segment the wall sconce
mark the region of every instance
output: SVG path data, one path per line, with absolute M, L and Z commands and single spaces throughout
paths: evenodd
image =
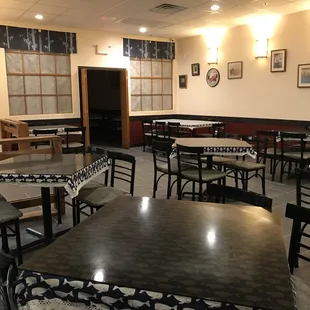
M 208 64 L 217 64 L 218 62 L 218 48 L 216 47 L 210 47 L 208 51 Z
M 255 58 L 267 58 L 268 52 L 268 39 L 258 39 L 260 40 L 256 40 L 256 54 Z

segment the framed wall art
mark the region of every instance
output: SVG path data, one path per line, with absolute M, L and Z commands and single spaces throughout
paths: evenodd
M 191 65 L 191 68 L 192 76 L 199 76 L 200 74 L 200 65 L 199 63 L 195 63 Z
M 206 78 L 207 83 L 210 87 L 214 87 L 217 86 L 220 80 L 220 75 L 219 71 L 215 68 L 210 68 L 207 73 Z
M 238 61 L 234 62 L 229 62 L 228 65 L 228 71 L 227 75 L 228 79 L 241 79 L 243 76 L 243 62 L 241 61 Z
M 271 52 L 270 67 L 270 71 L 273 72 L 285 72 L 286 70 L 286 66 L 287 50 L 285 49 L 281 49 L 279 50 L 272 50 Z
M 179 75 L 179 88 L 187 88 L 187 75 Z
M 310 63 L 306 64 L 299 64 L 298 67 L 298 72 L 297 87 L 300 88 L 310 88 Z

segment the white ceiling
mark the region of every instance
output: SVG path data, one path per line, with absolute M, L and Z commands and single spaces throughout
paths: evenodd
M 139 34 L 139 27 L 144 26 L 148 28 L 146 35 L 152 35 L 157 37 L 178 38 L 198 34 L 202 28 L 213 27 L 230 27 L 246 23 L 247 19 L 251 16 L 266 14 L 285 14 L 310 9 L 310 0 L 196 0 L 0 0 L 0 21 L 34 23 L 39 25 L 102 30 L 134 35 Z M 173 4 L 186 7 L 187 9 L 171 15 L 151 12 L 151 8 L 164 3 Z M 210 7 L 216 1 L 221 7 L 217 14 L 210 11 Z M 37 14 L 44 15 L 44 20 L 40 21 L 33 18 Z M 102 20 L 102 16 L 116 18 L 112 21 Z

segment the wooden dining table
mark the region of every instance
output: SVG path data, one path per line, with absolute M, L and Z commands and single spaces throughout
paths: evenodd
M 230 205 L 185 201 L 153 199 L 146 197 L 128 197 L 124 196 L 116 199 L 51 244 L 31 257 L 19 268 L 23 271 L 16 285 L 16 290 L 19 306 L 44 304 L 48 310 L 57 304 L 79 303 L 85 307 L 94 304 L 112 309 L 187 309 L 290 310 L 295 309 L 292 288 L 281 227 L 272 214 L 259 207 Z

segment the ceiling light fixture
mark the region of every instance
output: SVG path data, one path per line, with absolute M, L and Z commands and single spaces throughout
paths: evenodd
M 38 14 L 34 16 L 36 17 L 35 18 L 39 20 L 43 20 L 43 15 L 39 14 Z
M 214 11 L 218 11 L 220 8 L 220 6 L 216 4 L 214 4 L 211 6 L 211 10 Z
M 147 29 L 146 27 L 142 27 L 138 30 L 142 33 L 144 33 L 148 30 Z

